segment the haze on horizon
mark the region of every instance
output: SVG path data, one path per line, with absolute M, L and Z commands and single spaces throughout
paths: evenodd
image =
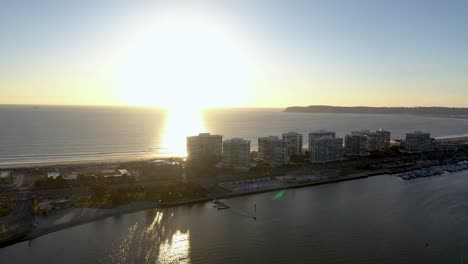
M 328 1 L 122 1 L 65 1 L 0 1 L 0 104 L 119 105 L 140 105 L 172 108 L 184 106 L 188 108 L 215 107 L 283 107 L 296 105 L 439 106 L 467 107 L 468 81 L 468 1 Z

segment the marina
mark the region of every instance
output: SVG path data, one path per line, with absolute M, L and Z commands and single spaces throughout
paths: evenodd
M 455 164 L 443 165 L 433 166 L 421 169 L 411 171 L 399 174 L 397 176 L 405 180 L 409 180 L 424 177 L 429 177 L 437 175 L 441 175 L 447 172 L 456 172 L 466 170 L 468 169 L 468 162 L 466 161 L 462 161 Z

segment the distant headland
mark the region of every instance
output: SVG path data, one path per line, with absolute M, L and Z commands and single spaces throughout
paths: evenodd
M 287 107 L 284 112 L 314 113 L 344 113 L 367 114 L 399 114 L 418 115 L 439 116 L 468 117 L 468 108 L 437 107 L 378 107 L 356 106 L 352 107 L 338 106 L 312 105 L 310 106 L 297 106 Z

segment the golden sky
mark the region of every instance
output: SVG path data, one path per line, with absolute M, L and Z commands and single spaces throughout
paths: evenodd
M 4 58 L 0 63 L 0 104 L 114 105 L 139 105 L 171 108 L 238 107 L 279 107 L 320 104 L 327 105 L 408 106 L 466 106 L 468 65 L 466 48 L 468 44 L 466 28 L 456 23 L 458 18 L 466 17 L 465 8 L 448 6 L 452 13 L 434 15 L 437 9 L 422 9 L 415 5 L 416 14 L 406 14 L 403 9 L 389 9 L 384 6 L 364 7 L 358 12 L 347 7 L 328 6 L 327 2 L 311 4 L 306 1 L 297 1 L 296 5 L 263 5 L 244 2 L 236 4 L 228 1 L 203 1 L 198 4 L 169 4 L 159 1 L 137 1 L 133 5 L 126 1 L 98 1 L 79 5 L 64 0 L 61 4 L 29 4 L 11 3 L 0 11 L 0 33 L 5 38 L 0 44 L 0 55 Z M 389 23 L 398 18 L 401 24 Z M 435 33 L 433 24 L 441 27 Z M 345 19 L 341 24 L 336 16 Z M 380 12 L 382 16 L 369 17 Z

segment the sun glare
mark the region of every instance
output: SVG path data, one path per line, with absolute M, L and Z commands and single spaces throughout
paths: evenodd
M 185 136 L 199 133 L 204 131 L 201 109 L 212 107 L 229 107 L 246 105 L 249 91 L 248 84 L 249 73 L 242 46 L 233 32 L 215 21 L 210 21 L 199 19 L 189 16 L 172 16 L 159 18 L 142 26 L 143 30 L 130 43 L 129 47 L 122 60 L 118 81 L 120 99 L 124 104 L 162 107 L 168 110 L 163 140 L 166 156 L 186 156 Z
M 247 90 L 247 70 L 242 59 L 243 55 L 239 46 L 228 30 L 215 23 L 188 17 L 173 17 L 169 19 L 160 19 L 150 24 L 145 31 L 139 34 L 138 40 L 130 47 L 122 64 L 123 68 L 120 74 L 120 83 L 122 94 L 122 99 L 127 104 L 164 107 L 170 110 L 179 109 L 191 110 L 209 107 L 236 106 L 244 104 Z
M 179 230 L 176 231 L 170 240 L 159 245 L 159 254 L 157 258 L 157 263 L 191 263 L 190 256 L 190 250 L 191 252 L 190 244 L 190 235 L 189 231 L 183 233 Z
M 165 129 L 163 137 L 163 144 L 162 144 L 167 156 L 187 156 L 186 145 L 186 137 L 190 135 L 194 135 L 205 131 L 200 109 L 175 109 L 175 108 L 168 111 L 166 119 Z

